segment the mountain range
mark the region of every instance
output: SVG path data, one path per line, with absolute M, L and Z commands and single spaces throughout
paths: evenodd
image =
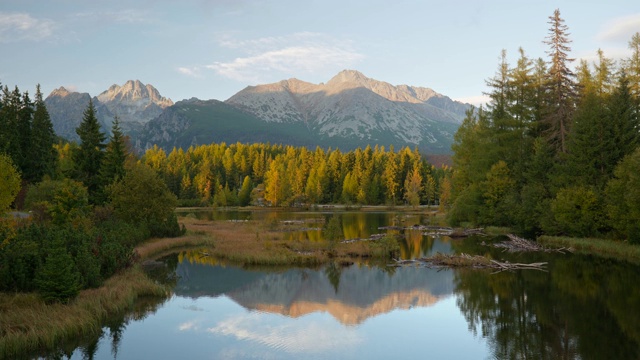
M 79 140 L 75 130 L 81 122 L 90 98 L 92 100 L 96 110 L 96 115 L 104 131 L 109 134 L 114 117 L 118 116 L 123 131 L 133 137 L 137 137 L 144 124 L 160 115 L 165 108 L 174 104 L 171 100 L 163 97 L 152 85 L 144 85 L 138 80 L 131 80 L 120 86 L 115 84 L 97 96 L 92 98 L 88 93 L 71 92 L 63 87 L 54 90 L 45 100 L 45 104 L 50 115 L 56 134 L 69 140 L 75 141 Z
M 170 150 L 174 147 L 186 147 L 217 142 L 266 142 L 313 147 L 318 146 L 350 150 L 368 145 L 403 146 L 417 147 L 427 153 L 444 154 L 449 153 L 454 134 L 470 105 L 455 101 L 428 88 L 403 85 L 396 86 L 370 78 L 355 70 L 343 70 L 326 83 L 314 84 L 293 78 L 275 83 L 247 87 L 225 101 L 192 99 L 174 102 L 164 97 L 151 85 L 145 85 L 138 81 L 129 81 L 122 86 L 114 85 L 93 99 L 99 120 L 108 131 L 114 116 L 118 115 L 123 129 L 133 140 L 136 148 L 140 150 L 156 145 Z M 53 91 L 45 101 L 57 134 L 71 140 L 78 140 L 74 130 L 80 122 L 90 96 L 85 93 L 76 93 L 60 88 Z

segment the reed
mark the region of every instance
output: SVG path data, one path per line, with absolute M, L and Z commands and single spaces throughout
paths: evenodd
M 0 293 L 0 353 L 0 358 L 11 358 L 22 357 L 27 353 L 36 354 L 54 348 L 66 339 L 93 334 L 100 332 L 104 321 L 107 317 L 129 310 L 138 298 L 146 296 L 166 296 L 169 290 L 148 278 L 139 266 L 135 266 L 111 277 L 100 288 L 84 290 L 69 304 L 46 304 L 36 293 Z
M 569 247 L 573 249 L 575 253 L 591 255 L 618 260 L 625 261 L 635 264 L 640 264 L 640 246 L 631 244 L 627 242 L 594 238 L 579 238 L 548 236 L 540 236 L 537 240 L 542 244 L 548 246 Z

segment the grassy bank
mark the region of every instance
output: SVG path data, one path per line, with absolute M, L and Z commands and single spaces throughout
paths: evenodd
M 537 241 L 546 246 L 561 247 L 569 247 L 573 248 L 575 253 L 598 256 L 608 258 L 629 262 L 635 264 L 640 264 L 640 246 L 631 244 L 624 242 L 601 239 L 593 238 L 577 238 L 548 236 L 540 236 Z
M 69 304 L 45 304 L 36 293 L 0 293 L 0 358 L 11 358 L 22 357 L 27 353 L 36 354 L 47 349 L 53 349 L 66 339 L 99 332 L 105 319 L 114 314 L 123 312 L 132 307 L 137 299 L 146 296 L 166 296 L 168 290 L 157 284 L 146 276 L 140 267 L 136 265 L 106 281 L 100 288 L 81 291 L 78 297 Z
M 199 241 L 204 245 L 209 247 L 210 256 L 240 264 L 249 265 L 318 265 L 332 260 L 341 261 L 351 261 L 355 259 L 368 258 L 376 255 L 367 242 L 358 242 L 347 244 L 336 244 L 330 247 L 328 243 L 324 241 L 294 240 L 285 240 L 285 234 L 292 229 L 277 222 L 247 221 L 237 222 L 200 220 L 186 217 L 179 220 L 187 227 L 187 233 L 184 237 L 175 239 L 160 239 L 157 243 L 171 242 L 178 246 L 182 242 L 195 243 Z

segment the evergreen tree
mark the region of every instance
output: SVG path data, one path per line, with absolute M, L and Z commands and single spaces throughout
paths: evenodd
M 57 151 L 54 147 L 56 139 L 51 120 L 43 99 L 39 83 L 36 88 L 35 107 L 33 118 L 31 134 L 31 142 L 29 156 L 32 162 L 30 171 L 31 181 L 36 182 L 40 181 L 44 175 L 53 175 L 55 171 L 58 157 Z
M 23 175 L 23 179 L 29 181 L 33 180 L 33 175 L 31 169 L 33 159 L 29 156 L 31 143 L 31 134 L 33 115 L 33 104 L 29 96 L 28 92 L 23 92 L 18 111 L 18 119 L 17 128 L 18 134 L 17 141 L 19 148 L 17 151 L 18 156 L 16 159 L 17 164 Z M 16 86 L 16 96 L 20 96 Z
M 61 241 L 57 241 L 49 252 L 43 265 L 37 273 L 35 281 L 38 291 L 46 302 L 61 302 L 66 303 L 77 295 L 79 290 L 79 274 L 75 266 L 73 259 L 66 250 L 64 245 Z
M 80 138 L 80 144 L 78 149 L 73 153 L 73 157 L 75 165 L 75 178 L 86 186 L 89 192 L 89 197 L 90 203 L 95 204 L 99 202 L 99 194 L 101 183 L 99 174 L 103 157 L 104 155 L 103 150 L 105 146 L 104 142 L 107 137 L 101 131 L 92 101 L 90 98 L 88 106 L 83 115 L 83 119 L 76 132 Z
M 19 89 L 16 87 L 14 91 L 10 91 L 6 85 L 2 90 L 2 102 L 0 108 L 0 152 L 5 153 L 11 158 L 15 166 L 21 171 L 22 156 L 21 151 L 20 135 L 19 131 L 20 127 L 20 115 L 19 110 L 21 107 L 21 99 Z
M 613 126 L 613 138 L 611 141 L 616 144 L 615 154 L 612 160 L 614 163 L 610 166 L 614 166 L 626 156 L 632 153 L 640 144 L 640 113 L 635 110 L 634 99 L 631 90 L 629 80 L 624 70 L 620 73 L 617 86 L 608 100 L 608 115 L 607 119 Z
M 102 184 L 106 186 L 124 177 L 125 173 L 125 164 L 128 154 L 125 142 L 125 137 L 119 125 L 119 120 L 116 115 L 113 122 L 110 140 L 106 148 L 100 170 L 100 175 L 102 179 Z
M 548 80 L 550 99 L 550 106 L 544 120 L 547 134 L 550 143 L 554 145 L 558 152 L 563 153 L 567 152 L 567 138 L 569 133 L 573 111 L 575 94 L 574 73 L 570 70 L 569 65 L 574 59 L 568 57 L 568 52 L 572 49 L 567 45 L 571 42 L 568 37 L 568 26 L 564 25 L 564 20 L 560 16 L 560 11 L 556 9 L 548 22 L 551 26 L 547 39 L 544 43 L 551 48 L 546 52 L 550 57 Z
M 596 92 L 597 88 L 587 92 L 581 101 L 575 115 L 573 125 L 567 145 L 565 178 L 560 181 L 563 186 L 570 185 L 593 185 L 602 190 L 616 163 L 616 149 L 613 124 L 607 117 L 602 104 L 602 99 Z

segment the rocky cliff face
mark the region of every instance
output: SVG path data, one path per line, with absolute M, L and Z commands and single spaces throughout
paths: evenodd
M 45 100 L 45 104 L 50 115 L 54 130 L 56 134 L 72 141 L 78 141 L 79 138 L 75 131 L 81 122 L 85 111 L 91 98 L 88 93 L 70 92 L 62 86 L 52 92 Z M 94 98 L 93 101 L 97 117 L 102 126 L 103 131 L 107 132 L 110 131 L 113 116 L 107 108 Z
M 171 100 L 161 96 L 157 89 L 149 84 L 145 85 L 138 80 L 130 80 L 121 86 L 114 84 L 107 90 L 98 95 L 97 99 L 109 109 L 113 114 L 118 116 L 123 123 L 132 122 L 143 124 L 160 115 L 164 109 L 174 104 Z
M 142 128 L 144 124 L 159 116 L 166 108 L 174 104 L 171 100 L 161 96 L 159 91 L 149 84 L 145 85 L 138 81 L 129 80 L 123 86 L 113 85 L 92 100 L 96 109 L 97 116 L 105 132 L 109 133 L 114 116 L 119 116 L 121 126 L 124 132 L 130 134 L 137 134 Z M 87 108 L 90 96 L 88 93 L 71 92 L 63 87 L 54 90 L 44 101 L 51 117 L 55 133 L 70 140 L 78 140 L 75 130 L 82 120 L 84 110 Z
M 294 79 L 285 80 L 278 83 L 247 87 L 225 102 L 268 122 L 281 123 L 304 123 L 309 129 L 320 137 L 354 139 L 371 143 L 416 146 L 426 149 L 448 151 L 456 129 L 470 105 L 457 102 L 430 89 L 405 85 L 394 86 L 388 83 L 369 78 L 354 70 L 345 70 L 335 76 L 325 84 L 313 84 Z

